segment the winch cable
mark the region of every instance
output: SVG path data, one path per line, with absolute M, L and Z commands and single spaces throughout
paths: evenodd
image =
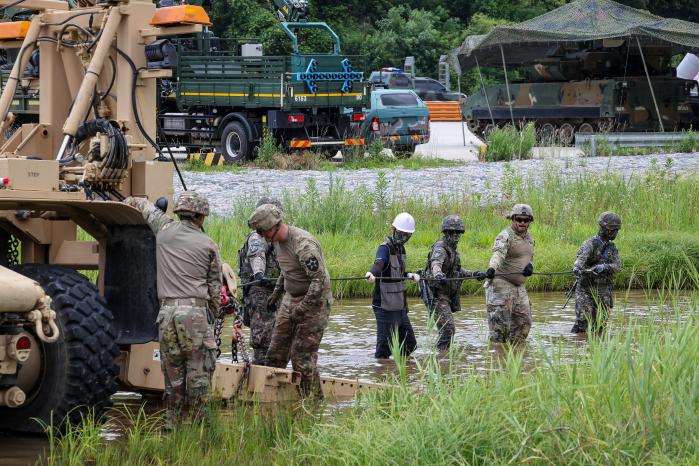
M 132 109 L 136 123 L 143 136 L 156 151 L 161 158 L 165 158 L 160 147 L 158 145 L 147 133 L 141 122 L 138 112 L 136 97 L 136 87 L 139 70 L 131 58 L 127 54 L 117 47 L 115 48 L 117 53 L 123 57 L 127 62 L 132 70 L 133 75 L 132 80 L 131 93 Z M 184 191 L 187 191 L 187 187 L 179 167 L 172 153 L 168 148 L 170 159 L 174 166 Z
M 446 278 L 442 280 L 431 278 L 420 278 L 420 281 L 431 282 L 455 281 L 460 280 L 477 280 L 478 278 L 473 276 L 464 277 Z M 413 281 L 413 278 L 403 277 L 396 278 L 392 277 L 375 277 L 375 281 L 390 282 Z M 330 281 L 367 281 L 366 276 L 354 276 L 350 277 L 334 277 L 330 278 Z M 547 276 L 572 275 L 573 271 L 551 272 L 544 271 L 546 272 L 533 272 L 532 275 Z M 260 279 L 240 284 L 241 287 L 263 284 L 272 281 L 276 281 L 276 279 Z M 508 273 L 496 273 L 495 277 L 515 275 L 523 275 L 523 272 L 512 272 Z

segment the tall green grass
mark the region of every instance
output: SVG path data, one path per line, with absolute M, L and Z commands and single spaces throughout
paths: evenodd
M 373 465 L 440 464 L 697 464 L 699 457 L 699 322 L 695 301 L 688 315 L 677 312 L 664 322 L 647 319 L 631 323 L 608 338 L 590 341 L 589 347 L 580 347 L 572 362 L 566 362 L 561 344 L 552 343 L 553 349 L 538 348 L 535 367 L 524 369 L 522 352 L 509 351 L 502 356 L 499 369 L 485 376 L 475 370 L 456 376 L 443 373 L 440 365 L 429 358 L 424 363 L 419 388 L 398 382 L 393 389 L 370 394 L 350 412 L 330 423 L 317 425 L 309 432 L 303 432 L 285 452 L 293 464 Z
M 520 159 L 530 159 L 532 156 L 532 149 L 536 144 L 537 136 L 534 124 L 531 122 L 520 128 L 509 125 L 494 128 L 487 137 L 487 146 L 483 156 L 484 161 L 508 161 Z
M 182 425 L 170 434 L 158 431 L 159 416 L 146 417 L 142 410 L 129 413 L 115 424 L 121 434 L 117 440 L 104 441 L 93 418 L 69 430 L 65 436 L 53 436 L 46 464 L 145 465 L 281 464 L 285 465 L 522 464 L 698 464 L 699 455 L 699 297 L 682 295 L 666 287 L 659 302 L 649 302 L 647 316 L 614 318 L 609 335 L 580 344 L 571 356 L 570 342 L 559 340 L 526 349 L 496 348 L 492 354 L 491 370 L 483 371 L 464 366 L 464 356 L 452 348 L 447 366 L 435 353 L 418 359 L 418 381 L 410 384 L 405 376 L 405 358 L 397 358 L 398 371 L 389 388 L 365 393 L 352 407 L 333 411 L 311 412 L 298 405 L 267 410 L 260 406 L 234 404 L 223 411 L 213 412 L 205 425 Z M 524 363 L 524 350 L 535 355 L 533 365 Z M 699 275 L 692 273 L 692 281 L 699 284 Z
M 514 202 L 525 202 L 532 205 L 536 219 L 530 228 L 536 242 L 535 271 L 569 271 L 581 242 L 597 232 L 596 217 L 604 210 L 614 210 L 622 216 L 623 226 L 616 242 L 623 262 L 622 272 L 617 275 L 616 286 L 621 288 L 657 286 L 674 271 L 686 271 L 690 265 L 699 266 L 699 176 L 679 177 L 671 173 L 671 164 L 655 163 L 644 175 L 625 178 L 609 173 L 581 175 L 572 179 L 564 179 L 553 165 L 536 181 L 520 177 L 512 166 L 507 166 L 500 187 L 503 191 L 502 199 L 493 200 L 477 195 L 461 193 L 433 198 L 416 198 L 406 193 L 389 194 L 388 185 L 394 181 L 382 173 L 373 187 L 359 187 L 350 192 L 340 178 L 332 178 L 327 192 L 321 192 L 314 180 L 310 180 L 304 192 L 284 195 L 283 201 L 287 222 L 310 231 L 319 239 L 331 277 L 363 276 L 373 262 L 376 248 L 390 232 L 390 223 L 397 212 L 408 211 L 416 218 L 417 230 L 407 245 L 408 267 L 411 271 L 424 267 L 429 246 L 440 236 L 439 227 L 445 215 L 458 214 L 465 221 L 466 229 L 459 246 L 463 267 L 484 270 L 487 266 L 495 236 L 509 224 L 504 217 Z M 231 216 L 211 218 L 206 225 L 207 231 L 221 247 L 223 259 L 233 264 L 237 263 L 237 251 L 248 233 L 247 220 L 257 199 L 234 199 Z M 573 277 L 535 277 L 528 279 L 529 290 L 563 290 L 570 286 Z M 335 296 L 340 297 L 370 296 L 371 286 L 364 282 L 335 282 Z M 481 283 L 466 281 L 464 292 L 477 292 Z M 414 294 L 417 290 L 409 284 L 409 291 Z

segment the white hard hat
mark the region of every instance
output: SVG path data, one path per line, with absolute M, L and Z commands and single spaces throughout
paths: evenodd
M 415 220 L 408 212 L 404 212 L 397 215 L 394 220 L 392 224 L 393 227 L 402 232 L 409 233 L 413 233 L 415 230 Z

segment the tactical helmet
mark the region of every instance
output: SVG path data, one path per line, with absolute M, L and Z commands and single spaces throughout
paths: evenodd
M 283 212 L 283 207 L 281 202 L 278 198 L 274 198 L 266 196 L 262 196 L 258 201 L 256 205 L 256 208 L 261 206 L 262 205 L 266 204 L 270 204 L 274 205 L 279 208 L 279 210 Z
M 397 215 L 392 223 L 392 225 L 396 230 L 407 233 L 413 233 L 415 230 L 415 220 L 408 212 L 404 212 Z
M 451 215 L 444 218 L 444 219 L 440 229 L 441 232 L 450 231 L 454 231 L 463 233 L 465 230 L 465 226 L 463 222 L 458 215 Z
M 208 216 L 210 212 L 208 200 L 205 196 L 194 191 L 185 191 L 179 195 L 175 204 L 173 211 L 174 213 L 187 212 Z
M 611 211 L 606 211 L 601 214 L 598 219 L 598 223 L 600 227 L 608 229 L 620 230 L 622 222 L 620 216 L 615 213 Z
M 282 211 L 276 206 L 272 204 L 262 204 L 254 210 L 248 220 L 248 224 L 251 229 L 263 231 L 269 230 L 280 223 L 282 220 Z
M 510 214 L 505 217 L 509 220 L 512 220 L 515 216 L 520 215 L 524 215 L 529 216 L 534 221 L 533 211 L 530 205 L 524 204 L 515 204 L 512 209 Z

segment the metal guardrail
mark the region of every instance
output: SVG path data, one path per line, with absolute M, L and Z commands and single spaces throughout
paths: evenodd
M 617 146 L 624 147 L 657 147 L 670 146 L 680 141 L 685 137 L 687 133 L 677 132 L 635 132 L 613 133 L 591 133 L 579 132 L 575 134 L 575 147 L 581 149 L 586 146 L 589 146 L 589 155 L 594 156 L 596 155 L 597 144 L 601 141 Z

